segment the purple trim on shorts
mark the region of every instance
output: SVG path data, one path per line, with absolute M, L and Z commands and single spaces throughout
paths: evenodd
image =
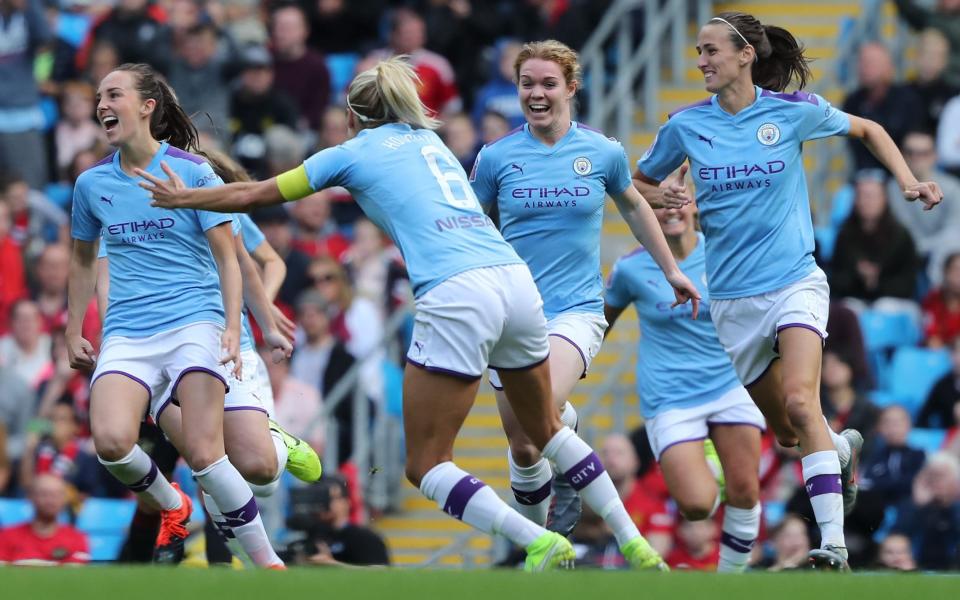
M 777 334 L 778 334 L 785 329 L 796 327 L 804 328 L 814 332 L 822 339 L 826 337 L 821 331 L 814 327 L 810 325 L 802 323 L 786 323 L 788 324 L 781 325 L 777 327 Z
M 482 375 L 471 375 L 452 370 L 439 367 L 428 366 L 424 364 L 415 361 L 408 357 L 406 357 L 407 362 L 418 368 L 430 372 L 443 374 L 470 381 L 475 381 L 481 379 Z
M 233 511 L 222 511 L 226 525 L 233 528 L 245 525 L 250 523 L 259 515 L 258 507 L 254 497 L 252 495 L 250 499 L 243 507 Z
M 766 428 L 758 425 L 754 423 L 734 421 L 728 422 L 723 422 L 709 421 L 708 419 L 707 423 L 708 427 L 717 426 L 748 426 L 756 428 L 762 433 L 766 431 Z
M 806 480 L 805 487 L 809 497 L 812 498 L 819 495 L 833 493 L 838 494 L 842 494 L 842 486 L 840 474 L 824 474 L 814 476 Z
M 497 391 L 503 391 L 504 388 L 502 386 L 498 386 L 493 383 L 491 380 L 490 385 Z
M 561 334 L 555 333 L 549 333 L 548 337 L 552 336 L 557 337 L 564 340 L 573 345 L 580 355 L 584 368 L 580 377 L 580 379 L 584 379 L 587 374 L 587 360 L 585 354 L 582 350 L 574 341 L 567 337 Z
M 546 482 L 543 486 L 534 491 L 520 490 L 512 486 L 511 487 L 515 498 L 519 504 L 526 506 L 534 506 L 549 498 L 552 490 L 552 480 Z
M 746 539 L 738 538 L 722 530 L 721 537 L 721 543 L 726 546 L 739 553 L 744 554 L 750 553 L 757 541 L 756 538 L 748 540 Z
M 165 409 L 170 405 L 173 400 L 172 394 L 167 400 L 163 402 L 157 410 L 156 414 L 153 417 L 155 422 L 159 427 L 160 416 Z M 179 402 L 174 405 L 179 406 Z
M 151 467 L 147 474 L 142 478 L 136 482 L 127 485 L 128 488 L 135 493 L 145 492 L 156 479 L 158 475 L 158 468 L 155 462 L 151 458 Z
M 701 437 L 684 439 L 673 442 L 662 448 L 657 457 L 658 463 L 661 456 L 670 448 L 674 446 L 679 444 L 692 442 L 704 441 L 709 436 L 703 436 Z
M 152 390 L 143 380 L 127 372 L 119 370 L 112 370 L 108 371 L 105 371 L 97 375 L 97 376 L 90 384 L 91 391 L 95 382 L 104 375 L 111 374 L 120 374 L 142 385 L 148 393 L 148 405 L 152 400 Z
M 745 388 L 748 389 L 757 383 L 765 376 L 772 366 L 775 361 L 780 359 L 777 355 L 771 359 L 766 368 L 762 371 L 760 375 L 752 381 L 744 385 Z
M 471 475 L 467 474 L 453 487 L 449 493 L 443 509 L 443 511 L 461 521 L 465 510 L 466 506 L 472 497 L 481 489 L 485 487 L 485 483 Z
M 228 384 L 224 377 L 220 374 L 207 368 L 198 366 L 190 367 L 183 370 L 179 375 L 172 388 L 171 399 L 176 400 L 179 406 L 179 401 L 175 397 L 176 392 L 180 382 L 185 375 L 192 372 L 204 372 L 216 378 L 222 382 L 225 388 L 225 392 L 229 392 L 230 389 Z
M 236 406 L 232 407 L 225 407 L 224 412 L 236 411 L 243 410 L 252 410 L 262 412 L 265 414 L 269 414 L 266 410 L 261 407 L 249 406 Z
M 536 367 L 542 364 L 549 359 L 549 354 L 542 359 L 536 362 L 526 366 L 520 367 L 512 367 L 512 368 L 493 366 L 495 365 L 489 365 L 489 367 L 498 371 L 519 371 L 531 369 Z
M 575 490 L 580 491 L 604 473 L 605 469 L 595 452 L 591 452 L 586 457 L 576 464 L 570 469 L 564 472 L 564 476 Z

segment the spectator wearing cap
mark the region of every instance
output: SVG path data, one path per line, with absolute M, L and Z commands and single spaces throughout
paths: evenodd
M 48 181 L 46 153 L 42 132 L 45 125 L 45 118 L 41 109 L 39 89 L 34 77 L 33 64 L 38 50 L 50 40 L 50 34 L 43 11 L 42 0 L 0 0 L 0 61 L 0 164 L 3 170 L 10 170 L 20 173 L 32 189 L 41 189 Z
M 232 92 L 230 100 L 230 130 L 233 137 L 233 152 L 239 159 L 242 165 L 258 178 L 265 178 L 266 158 L 266 145 L 263 136 L 271 126 L 279 124 L 296 129 L 299 116 L 294 102 L 282 91 L 273 88 L 274 80 L 273 60 L 269 51 L 264 46 L 248 46 L 241 51 L 239 86 Z
M 275 88 L 284 92 L 296 102 L 302 122 L 301 129 L 308 128 L 315 132 L 320 130 L 323 113 L 327 106 L 330 98 L 330 75 L 323 55 L 307 46 L 310 28 L 306 15 L 300 6 L 293 4 L 278 6 L 271 15 L 271 40 L 274 62 Z

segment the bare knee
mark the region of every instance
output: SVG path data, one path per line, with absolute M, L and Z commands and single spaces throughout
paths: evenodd
M 199 444 L 192 445 L 188 443 L 182 452 L 183 458 L 194 472 L 201 471 L 223 457 L 223 453 L 218 453 L 215 448 Z
M 785 396 L 785 410 L 792 425 L 796 428 L 801 430 L 805 430 L 811 426 L 820 413 L 814 405 L 816 399 L 815 395 L 804 390 L 801 391 L 790 391 Z
M 523 467 L 533 466 L 540 458 L 540 453 L 535 445 L 527 439 L 520 441 L 510 440 L 510 453 L 516 465 Z
M 754 507 L 759 501 L 759 484 L 756 479 L 752 480 L 738 481 L 728 478 L 726 482 L 726 504 L 738 508 L 748 509 Z
M 94 437 L 94 443 L 97 455 L 102 459 L 109 462 L 117 462 L 131 453 L 137 441 L 136 437 L 116 432 L 98 432 Z
M 275 480 L 278 474 L 278 462 L 275 454 L 254 454 L 250 455 L 240 455 L 239 457 L 231 456 L 230 459 L 241 475 L 248 482 L 257 485 L 265 485 L 270 483 Z
M 676 499 L 679 511 L 687 521 L 697 521 L 706 519 L 710 517 L 713 511 L 716 500 L 716 494 L 712 497 L 703 496 L 698 498 L 692 498 Z

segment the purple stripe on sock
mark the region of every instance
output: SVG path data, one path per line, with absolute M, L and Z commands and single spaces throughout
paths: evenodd
M 236 510 L 223 512 L 225 523 L 232 528 L 241 526 L 252 522 L 258 515 L 258 506 L 252 494 L 250 500 L 242 507 Z
M 585 354 L 581 348 L 571 339 L 563 335 L 555 333 L 551 333 L 549 336 L 557 337 L 567 342 L 573 346 L 578 352 L 581 358 L 584 367 L 580 377 L 580 379 L 584 379 L 587 374 L 587 360 Z
M 541 503 L 549 497 L 552 489 L 552 481 L 549 481 L 537 490 L 530 491 L 526 490 L 520 490 L 511 486 L 515 498 L 519 504 L 527 506 L 533 506 Z
M 453 487 L 448 496 L 443 509 L 448 514 L 461 521 L 467 504 L 474 494 L 486 485 L 482 481 L 470 475 L 466 475 Z
M 158 475 L 158 468 L 155 462 L 151 461 L 151 467 L 148 473 L 140 480 L 134 483 L 127 485 L 128 489 L 136 493 L 144 492 L 156 479 Z
M 580 491 L 602 474 L 605 470 L 601 462 L 594 451 L 592 452 L 573 467 L 565 472 L 564 475 L 574 489 Z
M 739 553 L 745 554 L 751 552 L 757 540 L 755 539 L 748 540 L 736 537 L 724 531 L 721 533 L 721 543 Z
M 842 484 L 840 474 L 835 474 L 826 474 L 813 476 L 807 480 L 805 486 L 809 497 L 812 497 L 824 494 L 833 493 L 842 494 Z

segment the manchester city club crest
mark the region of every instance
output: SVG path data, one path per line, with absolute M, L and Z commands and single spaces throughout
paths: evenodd
M 592 163 L 588 158 L 584 157 L 577 157 L 573 162 L 573 170 L 579 175 L 584 176 L 589 174 L 592 170 Z
M 762 145 L 771 146 L 775 144 L 780 140 L 781 134 L 779 127 L 777 125 L 770 123 L 764 123 L 758 128 L 757 135 L 758 140 Z

